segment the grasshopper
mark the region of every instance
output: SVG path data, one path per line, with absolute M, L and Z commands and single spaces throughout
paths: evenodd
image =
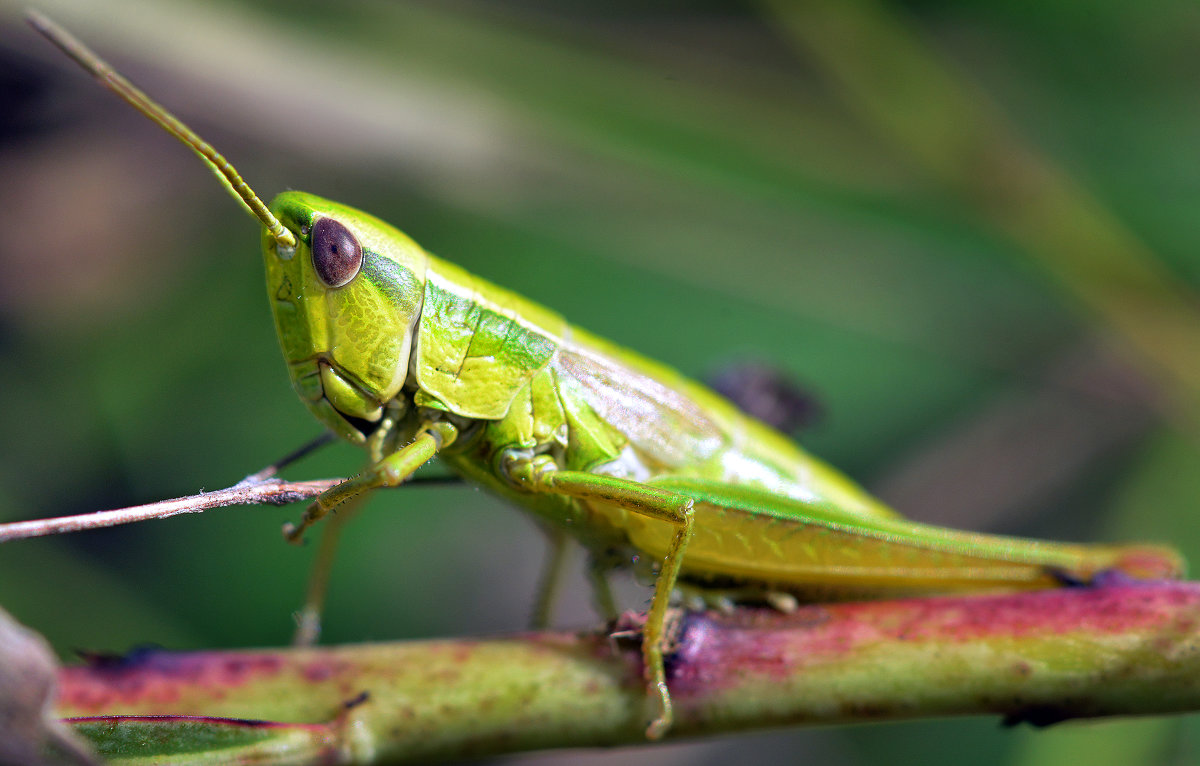
M 768 603 L 783 608 L 799 600 L 1048 588 L 1070 583 L 1086 584 L 1108 570 L 1140 578 L 1179 577 L 1184 563 L 1174 550 L 1156 545 L 1074 545 L 969 533 L 907 521 L 837 471 L 708 389 L 671 369 L 574 326 L 561 315 L 428 253 L 398 229 L 359 210 L 308 193 L 289 191 L 265 205 L 223 156 L 66 32 L 38 14 L 30 14 L 31 24 L 113 91 L 198 154 L 239 202 L 263 225 L 261 240 L 270 305 L 293 388 L 323 426 L 369 453 L 369 468 L 320 495 L 284 536 L 296 542 L 310 526 L 343 504 L 376 489 L 401 485 L 434 456 L 466 478 L 517 504 L 551 528 L 556 549 L 572 536 L 589 552 L 597 603 L 609 619 L 617 616 L 606 573 L 636 556 L 653 564 L 654 591 L 642 632 L 641 652 L 649 706 L 647 737 L 660 738 L 671 726 L 672 708 L 665 667 L 668 606 L 677 587 L 716 604 Z

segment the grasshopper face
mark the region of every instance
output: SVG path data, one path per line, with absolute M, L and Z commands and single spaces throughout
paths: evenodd
M 414 329 L 424 301 L 427 254 L 404 234 L 380 220 L 349 207 L 301 191 L 278 194 L 269 209 L 297 238 L 296 248 L 285 248 L 264 231 L 262 242 L 269 297 L 281 345 L 295 389 L 317 417 L 338 434 L 360 445 L 382 416 L 385 404 L 398 394 L 406 379 Z

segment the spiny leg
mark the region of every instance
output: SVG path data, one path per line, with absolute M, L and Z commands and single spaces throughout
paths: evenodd
M 361 473 L 331 488 L 318 496 L 306 510 L 298 524 L 285 524 L 283 531 L 285 538 L 290 542 L 299 543 L 307 529 L 341 504 L 353 498 L 377 488 L 389 488 L 398 486 L 411 477 L 420 466 L 432 459 L 439 450 L 453 442 L 458 432 L 451 424 L 443 422 L 432 422 L 422 427 L 413 442 L 382 459 Z
M 530 464 L 514 464 L 510 472 L 511 477 L 531 491 L 565 495 L 581 500 L 618 506 L 627 511 L 674 524 L 676 529 L 661 565 L 643 632 L 642 648 L 644 676 L 650 698 L 658 705 L 646 731 L 648 738 L 659 739 L 670 727 L 673 716 L 670 694 L 666 682 L 663 654 L 666 634 L 666 619 L 671 594 L 681 567 L 685 550 L 693 529 L 693 500 L 685 495 L 629 480 L 583 472 L 548 469 L 539 470 Z

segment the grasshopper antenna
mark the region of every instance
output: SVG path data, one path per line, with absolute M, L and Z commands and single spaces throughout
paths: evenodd
M 194 131 L 118 73 L 115 69 L 59 25 L 40 13 L 30 10 L 25 16 L 32 27 L 93 75 L 100 83 L 194 151 L 210 168 L 228 191 L 256 218 L 264 225 L 279 247 L 294 248 L 297 242 L 293 233 L 284 227 L 226 159 Z

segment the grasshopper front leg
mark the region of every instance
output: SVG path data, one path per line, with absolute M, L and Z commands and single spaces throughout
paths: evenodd
M 413 442 L 378 461 L 361 474 L 331 488 L 316 498 L 306 511 L 299 524 L 284 524 L 283 533 L 288 542 L 300 542 L 306 529 L 340 506 L 343 512 L 326 526 L 309 580 L 304 604 L 296 615 L 297 627 L 293 637 L 293 646 L 310 646 L 316 643 L 321 627 L 321 614 L 338 539 L 345 523 L 361 505 L 367 494 L 371 489 L 398 486 L 411 477 L 418 468 L 429 460 L 443 447 L 453 442 L 457 435 L 456 429 L 448 423 L 432 422 L 422 426 Z
M 288 542 L 297 543 L 301 541 L 306 530 L 342 503 L 375 489 L 397 487 L 407 480 L 423 465 L 435 456 L 438 451 L 452 443 L 457 437 L 457 429 L 449 423 L 439 421 L 427 423 L 422 426 L 413 442 L 382 459 L 361 473 L 333 487 L 319 495 L 307 509 L 298 524 L 284 524 L 283 533 Z
M 643 672 L 649 697 L 656 707 L 646 731 L 647 738 L 660 739 L 671 726 L 673 715 L 671 699 L 665 676 L 664 651 L 666 640 L 666 618 L 670 599 L 694 525 L 693 499 L 683 494 L 624 479 L 577 471 L 559 470 L 549 460 L 539 463 L 535 461 L 518 461 L 510 465 L 510 477 L 526 489 L 534 492 L 565 495 L 585 502 L 617 506 L 629 512 L 675 525 L 675 531 L 661 565 L 643 632 Z
M 296 626 L 292 642 L 293 646 L 304 647 L 316 645 L 321 631 L 321 619 L 337 547 L 343 529 L 361 507 L 367 495 L 361 494 L 342 503 L 337 514 L 324 526 L 316 555 L 310 571 L 304 602 L 295 615 Z

